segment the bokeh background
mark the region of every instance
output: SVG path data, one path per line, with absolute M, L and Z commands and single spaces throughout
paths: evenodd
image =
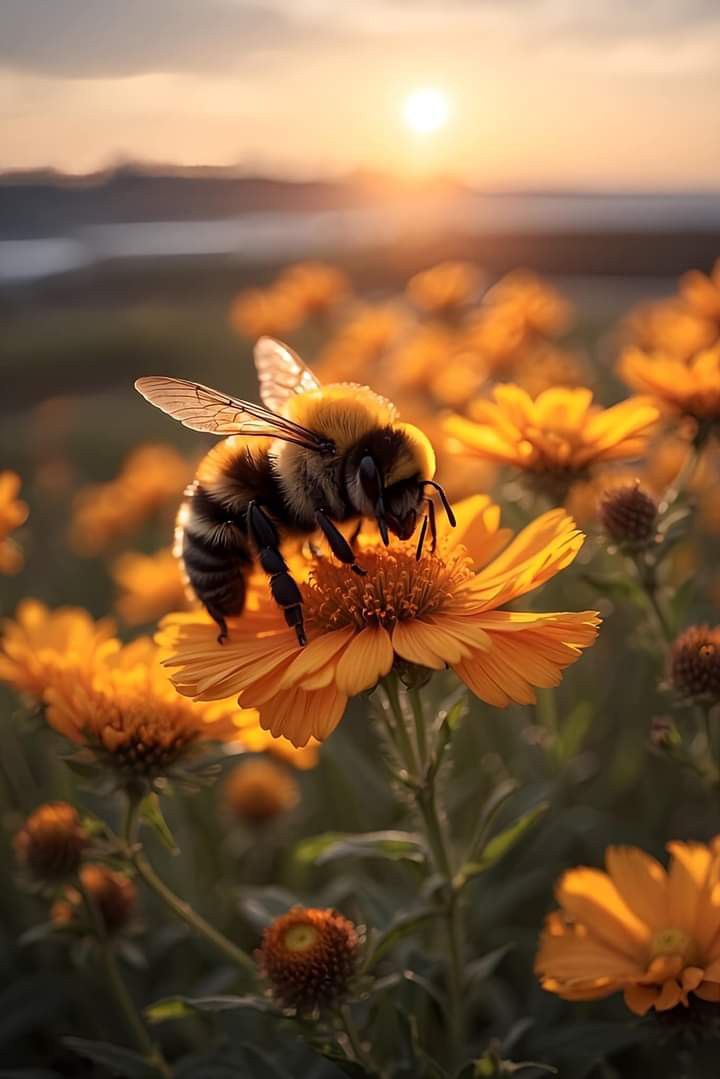
M 624 396 L 613 367 L 632 310 L 674 293 L 679 275 L 694 267 L 707 272 L 720 251 L 720 8 L 711 0 L 602 1 L 591 6 L 560 0 L 310 2 L 222 0 L 93 0 L 5 0 L 0 9 L 0 81 L 3 121 L 0 170 L 0 468 L 18 471 L 32 515 L 21 537 L 26 566 L 17 576 L 0 578 L 0 613 L 9 615 L 23 596 L 115 614 L 124 579 L 145 596 L 153 573 L 117 567 L 123 553 L 152 554 L 169 543 L 174 505 L 207 441 L 150 410 L 131 389 L 134 378 L 151 373 L 192 377 L 238 395 L 255 396 L 252 339 L 266 331 L 289 341 L 310 364 L 400 395 L 409 420 L 458 407 L 497 373 L 476 337 L 462 338 L 468 388 L 441 376 L 457 352 L 455 315 L 421 306 L 405 284 L 416 273 L 448 260 L 466 260 L 478 271 L 463 327 L 494 284 L 521 266 L 537 275 L 570 312 L 545 343 L 560 352 L 559 367 L 531 352 L 513 360 L 512 376 L 589 383 L 605 405 Z M 478 1046 L 497 1036 L 516 1057 L 549 1061 L 571 1078 L 646 1075 L 648 1064 L 613 1003 L 568 1006 L 539 991 L 530 972 L 536 937 L 557 874 L 570 864 L 598 864 L 607 842 L 635 842 L 658 854 L 669 837 L 706 838 L 718 831 L 715 797 L 647 749 L 648 722 L 667 710 L 641 618 L 619 595 L 599 597 L 592 578 L 604 556 L 595 538 L 576 570 L 543 591 L 540 610 L 601 606 L 608 623 L 597 645 L 536 712 L 473 708 L 457 738 L 449 799 L 457 828 L 468 833 L 487 792 L 502 779 L 518 783 L 508 816 L 547 798 L 551 807 L 539 829 L 471 892 L 471 952 L 478 957 L 499 948 L 471 1000 Z M 163 869 L 180 890 L 251 949 L 264 918 L 298 897 L 382 926 L 412 885 L 409 869 L 316 870 L 297 852 L 300 840 L 330 829 L 390 828 L 403 814 L 387 790 L 365 707 L 359 703 L 322 752 L 319 767 L 301 774 L 301 805 L 261 836 L 223 817 L 216 790 L 171 803 L 168 813 L 185 853 L 182 863 L 157 851 Z M 43 917 L 42 905 L 9 884 L 1 892 L 0 1075 L 103 1075 L 60 1048 L 60 1034 L 79 1029 L 123 1039 L 56 943 L 14 941 Z M 16 703 L 3 694 L 4 879 L 12 879 L 10 832 L 38 800 L 72 795 L 70 780 L 47 742 L 15 725 Z M 136 992 L 146 1002 L 184 987 L 188 993 L 222 991 L 231 974 L 160 920 L 147 903 L 145 933 L 127 957 Z M 214 1017 L 171 1029 L 167 1044 L 188 1054 L 212 1040 L 218 1077 L 228 1044 L 253 1075 L 316 1074 L 302 1050 L 262 1020 Z M 684 620 L 716 620 L 719 584 L 707 562 L 716 541 L 709 510 L 706 533 L 677 557 L 674 580 Z M 98 489 L 127 470 L 140 491 L 157 480 L 161 495 L 136 526 L 97 511 Z M 309 259 L 333 264 L 345 277 L 331 305 L 299 307 L 287 266 Z M 458 485 L 492 489 L 512 523 L 520 523 L 529 507 L 502 474 L 466 472 Z M 151 629 L 163 606 L 158 607 L 119 603 L 124 635 Z M 407 989 L 406 1008 L 437 1024 L 425 999 Z M 408 99 L 429 87 L 431 108 L 414 113 Z M 167 447 L 130 462 L 127 456 L 149 442 Z

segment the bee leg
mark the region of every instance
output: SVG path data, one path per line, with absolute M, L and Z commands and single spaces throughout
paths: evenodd
M 431 553 L 435 553 L 438 539 L 437 529 L 436 512 L 434 503 L 430 498 L 428 501 L 427 520 L 429 524 L 431 539 Z
M 354 550 L 363 525 L 363 520 L 364 519 L 360 518 L 348 541 L 350 547 Z
M 216 623 L 220 631 L 216 641 L 221 645 L 227 641 L 229 634 L 226 620 L 223 615 L 208 607 L 206 609 Z
M 248 506 L 247 515 L 248 530 L 258 552 L 258 558 L 263 569 L 269 577 L 270 588 L 273 599 L 282 609 L 287 625 L 295 629 L 298 642 L 303 647 L 307 642 L 304 627 L 302 604 L 302 596 L 297 584 L 291 575 L 279 549 L 279 535 L 273 522 L 255 501 L 251 501 Z
M 357 563 L 355 553 L 350 544 L 336 526 L 322 510 L 315 510 L 315 520 L 327 539 L 333 554 L 342 562 L 349 565 L 353 572 L 360 576 L 366 576 L 366 571 Z

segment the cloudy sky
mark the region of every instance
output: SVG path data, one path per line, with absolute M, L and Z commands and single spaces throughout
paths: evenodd
M 128 158 L 184 164 L 243 164 L 249 168 L 301 176 L 343 173 L 362 166 L 406 172 L 443 170 L 486 186 L 720 188 L 720 0 L 193 0 L 0 0 L 0 169 L 51 164 L 70 171 L 85 171 Z M 448 123 L 434 134 L 418 135 L 403 121 L 403 103 L 409 93 L 420 86 L 438 87 L 449 103 Z

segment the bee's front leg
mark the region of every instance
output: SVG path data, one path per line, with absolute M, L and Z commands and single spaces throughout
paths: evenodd
M 349 565 L 353 572 L 361 576 L 366 576 L 366 571 L 357 563 L 355 553 L 352 547 L 337 527 L 322 510 L 317 509 L 315 513 L 315 519 L 318 526 L 322 531 L 327 539 L 333 554 L 342 562 Z
M 257 549 L 260 564 L 269 578 L 271 594 L 276 603 L 281 607 L 287 624 L 294 629 L 300 646 L 304 646 L 308 642 L 305 634 L 301 593 L 296 582 L 291 575 L 279 549 L 280 539 L 274 523 L 254 500 L 248 504 L 247 523 L 249 533 Z

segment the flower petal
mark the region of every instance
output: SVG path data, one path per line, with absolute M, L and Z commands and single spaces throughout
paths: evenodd
M 393 649 L 389 635 L 384 628 L 366 628 L 352 638 L 337 664 L 335 678 L 338 689 L 349 697 L 371 688 L 390 671 L 393 661 Z

